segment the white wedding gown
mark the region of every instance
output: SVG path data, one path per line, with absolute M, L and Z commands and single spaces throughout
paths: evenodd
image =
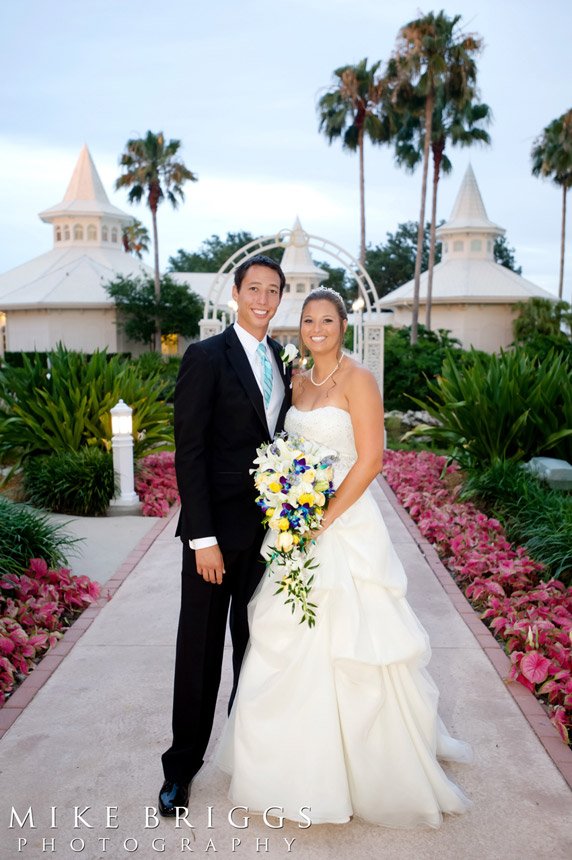
M 217 754 L 217 764 L 231 775 L 230 799 L 253 812 L 277 805 L 289 820 L 306 821 L 300 807 L 311 807 L 307 815 L 313 823 L 345 823 L 354 815 L 370 822 L 391 827 L 440 826 L 443 813 L 463 813 L 471 803 L 443 771 L 436 758 L 467 761 L 472 757 L 467 745 L 450 737 L 437 713 L 438 691 L 425 668 L 430 656 L 428 636 L 405 599 L 406 578 L 373 495 L 368 489 L 317 541 L 314 554 L 318 563 L 310 599 L 317 604 L 315 628 L 297 622 L 281 595 L 274 595 L 277 574 L 267 571 L 249 605 L 250 642 L 241 673 L 237 696 Z M 334 483 L 338 487 L 357 456 L 349 413 L 341 408 L 328 406 L 305 412 L 292 407 L 286 417 L 286 431 L 317 441 L 338 452 Z

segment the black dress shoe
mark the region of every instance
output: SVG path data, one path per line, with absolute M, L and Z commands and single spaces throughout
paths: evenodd
M 159 794 L 158 805 L 159 811 L 162 816 L 175 816 L 177 807 L 187 807 L 189 795 L 189 783 L 181 782 L 174 782 L 169 780 L 165 780 Z

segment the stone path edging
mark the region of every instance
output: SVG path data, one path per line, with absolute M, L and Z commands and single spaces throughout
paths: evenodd
M 4 735 L 56 669 L 89 627 L 102 609 L 114 595 L 117 590 L 142 559 L 154 542 L 168 526 L 179 511 L 179 506 L 174 506 L 166 517 L 154 525 L 141 539 L 115 571 L 113 575 L 104 585 L 100 596 L 97 601 L 88 606 L 66 631 L 57 644 L 50 649 L 0 709 L 0 738 Z
M 542 705 L 533 693 L 519 683 L 508 678 L 511 663 L 508 657 L 489 629 L 480 618 L 440 559 L 433 545 L 425 539 L 410 516 L 400 503 L 384 477 L 380 475 L 377 480 L 388 501 L 421 551 L 432 571 L 447 594 L 458 613 L 470 630 L 503 681 L 505 685 L 556 767 L 570 788 L 572 788 L 572 749 L 564 744 L 556 728 L 550 721 Z

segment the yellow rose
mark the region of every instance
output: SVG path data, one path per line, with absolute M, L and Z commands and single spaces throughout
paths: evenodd
M 319 492 L 317 493 L 316 494 L 316 503 L 320 508 L 324 506 L 325 502 L 325 497 L 323 493 Z
M 282 487 L 282 486 L 278 481 L 274 481 L 268 485 L 269 490 L 274 493 L 277 493 L 281 491 Z
M 273 508 L 268 508 L 266 511 L 266 516 L 269 520 L 270 519 L 274 516 L 275 512 L 275 509 Z
M 315 511 L 315 515 L 318 517 L 322 516 L 323 514 L 323 509 L 320 507 L 316 507 Z
M 290 525 L 289 521 L 286 517 L 281 517 L 278 521 L 278 527 L 280 531 L 286 531 L 289 529 Z
M 304 481 L 307 482 L 312 483 L 315 479 L 315 472 L 312 468 L 304 473 Z
M 294 545 L 298 545 L 300 542 L 300 538 L 298 535 L 294 535 L 293 537 L 293 541 Z M 571 637 L 572 639 L 572 636 Z
M 319 481 L 315 484 L 314 491 L 322 493 L 329 488 L 329 482 L 325 481 Z
M 289 532 L 285 532 L 279 533 L 276 539 L 276 548 L 281 551 L 288 552 L 291 550 L 294 542 L 293 535 Z
M 312 505 L 314 502 L 314 493 L 302 493 L 298 498 L 299 504 L 302 505 L 307 504 Z

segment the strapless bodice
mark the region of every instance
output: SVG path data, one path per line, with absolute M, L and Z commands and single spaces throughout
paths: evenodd
M 304 412 L 293 405 L 288 411 L 285 421 L 285 429 L 287 433 L 294 434 L 315 442 L 336 453 L 337 459 L 334 465 L 335 478 L 334 482 L 337 487 L 357 459 L 353 430 L 350 414 L 344 409 L 334 406 L 323 406 Z

